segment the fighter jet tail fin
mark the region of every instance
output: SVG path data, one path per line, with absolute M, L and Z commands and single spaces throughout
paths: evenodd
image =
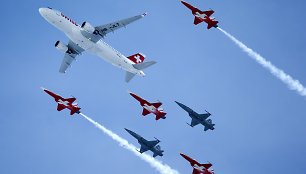
M 149 62 L 144 62 L 137 64 L 133 64 L 133 67 L 138 70 L 142 70 L 148 68 L 148 67 L 153 65 L 157 62 L 153 61 L 147 61 Z

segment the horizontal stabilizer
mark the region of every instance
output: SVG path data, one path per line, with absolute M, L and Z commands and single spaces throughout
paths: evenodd
M 138 70 L 142 70 L 150 66 L 151 66 L 157 62 L 153 61 L 148 61 L 150 62 L 145 62 L 137 64 L 133 64 L 133 67 Z
M 210 129 L 208 126 L 205 126 L 204 129 L 204 131 L 206 131 Z
M 72 109 L 70 113 L 70 115 L 72 115 L 76 113 L 78 113 L 79 115 L 80 111 L 79 112 L 80 108 L 74 108 L 76 109 Z
M 128 82 L 136 75 L 132 73 L 127 71 L 126 73 L 125 80 L 127 82 Z
M 218 21 L 213 20 L 209 18 L 206 18 L 204 21 L 208 24 L 207 29 L 209 29 L 213 27 L 217 28 L 218 27 L 217 23 L 218 25 Z
M 158 120 L 162 118 L 163 119 L 167 118 L 164 116 L 168 113 L 163 112 L 160 114 L 156 115 L 156 118 L 154 119 Z

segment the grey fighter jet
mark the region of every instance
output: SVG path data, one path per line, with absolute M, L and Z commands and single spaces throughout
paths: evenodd
M 208 113 L 203 114 L 199 114 L 183 104 L 176 101 L 175 101 L 178 105 L 188 113 L 192 120 L 191 119 L 191 124 L 186 123 L 190 126 L 193 127 L 199 124 L 202 124 L 204 127 L 204 131 L 210 130 L 214 130 L 214 125 L 216 124 L 213 124 L 211 119 L 207 119 L 211 114 L 205 110 Z
M 155 139 L 157 140 L 149 141 L 145 139 L 141 136 L 132 131 L 125 128 L 126 131 L 138 140 L 138 142 L 141 146 L 139 152 L 142 153 L 143 153 L 149 150 L 153 152 L 153 157 L 155 158 L 157 156 L 163 156 L 163 152 L 165 151 L 161 150 L 161 149 L 159 145 L 156 145 L 161 141 L 156 138 Z

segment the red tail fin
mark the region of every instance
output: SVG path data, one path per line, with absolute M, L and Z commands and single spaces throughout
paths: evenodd
M 137 54 L 132 55 L 128 57 L 127 58 L 134 62 L 136 64 L 142 63 L 144 60 L 146 56 L 141 53 L 137 53 Z

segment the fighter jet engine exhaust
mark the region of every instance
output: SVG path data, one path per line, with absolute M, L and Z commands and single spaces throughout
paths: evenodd
M 91 123 L 99 129 L 104 133 L 110 137 L 114 140 L 119 143 L 120 146 L 132 152 L 132 153 L 140 158 L 146 162 L 150 164 L 150 166 L 156 169 L 159 173 L 164 174 L 179 174 L 179 172 L 167 165 L 162 163 L 162 162 L 146 154 L 145 153 L 141 154 L 136 150 L 137 148 L 126 140 L 122 138 L 116 134 L 106 128 L 97 122 L 93 120 L 87 116 L 82 113 L 79 114 L 82 116 Z
M 252 58 L 258 63 L 266 69 L 270 71 L 270 73 L 276 77 L 284 83 L 290 88 L 288 89 L 294 90 L 300 95 L 304 97 L 306 97 L 306 90 L 304 86 L 297 80 L 292 78 L 291 76 L 287 74 L 282 70 L 278 68 L 259 54 L 254 51 L 241 42 L 233 36 L 221 28 L 220 27 L 216 27 L 229 38 L 238 46 Z

